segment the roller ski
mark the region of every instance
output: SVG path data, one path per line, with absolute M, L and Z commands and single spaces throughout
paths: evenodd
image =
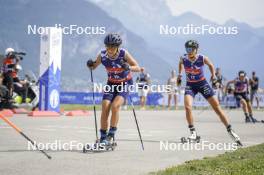
M 251 121 L 254 123 L 260 123 L 260 121 L 259 121 L 255 118 L 252 116 L 250 116 Z
M 245 123 L 250 123 L 251 121 L 249 117 L 247 116 L 245 119 Z
M 231 138 L 237 145 L 238 146 L 242 147 L 243 145 L 240 140 L 240 138 L 232 129 L 230 125 L 229 127 L 227 127 L 228 134 L 229 134 Z
M 90 152 L 99 152 L 110 151 L 114 151 L 116 146 L 117 146 L 117 144 L 114 139 L 113 137 L 109 137 L 109 135 L 106 139 L 102 139 L 96 140 L 97 141 L 93 144 L 89 144 L 85 145 L 83 149 L 83 153 Z
M 200 143 L 200 136 L 197 136 L 196 131 L 191 131 L 191 135 L 190 136 L 186 138 L 187 137 L 182 137 L 181 139 L 181 143 Z
M 106 147 L 106 151 L 114 151 L 117 145 L 117 143 L 114 138 L 115 137 L 109 136 L 107 138 L 107 143 L 105 149 Z
M 258 123 L 263 123 L 263 120 L 261 121 L 258 120 L 252 116 L 247 116 L 245 119 L 246 124 L 247 123 L 251 123 L 252 121 L 253 124 Z

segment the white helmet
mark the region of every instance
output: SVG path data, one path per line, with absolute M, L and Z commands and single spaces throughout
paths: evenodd
M 18 64 L 16 64 L 15 69 L 19 71 L 23 70 L 22 69 L 22 66 Z
M 5 55 L 8 55 L 10 53 L 16 51 L 12 48 L 7 48 L 5 51 Z

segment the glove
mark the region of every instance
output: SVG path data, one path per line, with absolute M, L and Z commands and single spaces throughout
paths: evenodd
M 212 81 L 212 85 L 216 87 L 218 82 L 216 78 L 213 78 Z
M 177 85 L 180 86 L 181 86 L 182 80 L 182 75 L 178 75 L 177 80 Z
M 216 77 L 215 76 L 211 76 L 211 80 L 213 85 L 216 85 L 217 83 L 218 82 Z
M 94 64 L 94 61 L 91 59 L 90 58 L 87 62 L 87 67 L 92 68 Z
M 126 62 L 123 60 L 121 60 L 120 63 L 121 67 L 126 71 L 130 70 L 130 65 Z

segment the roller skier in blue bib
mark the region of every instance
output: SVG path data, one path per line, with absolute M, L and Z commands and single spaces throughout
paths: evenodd
M 186 139 L 183 138 L 182 141 L 187 140 L 194 142 L 199 142 L 200 138 L 197 134 L 194 125 L 192 110 L 193 99 L 197 93 L 200 93 L 208 102 L 219 117 L 222 122 L 226 128 L 228 133 L 231 137 L 238 145 L 242 145 L 239 136 L 235 133 L 230 124 L 226 115 L 221 108 L 218 99 L 214 96 L 214 92 L 212 88 L 207 81 L 204 75 L 204 65 L 208 66 L 211 74 L 211 81 L 214 83 L 216 80 L 214 67 L 211 61 L 204 55 L 198 54 L 198 50 L 199 46 L 198 42 L 194 40 L 190 40 L 185 43 L 186 54 L 180 57 L 179 66 L 179 74 L 177 80 L 179 86 L 182 80 L 182 73 L 185 69 L 186 79 L 186 83 L 184 101 L 186 116 L 191 135 Z
M 116 137 L 115 136 L 119 119 L 119 111 L 121 106 L 125 101 L 128 95 L 129 95 L 128 88 L 125 87 L 133 84 L 132 76 L 132 72 L 139 72 L 144 69 L 138 66 L 137 61 L 131 56 L 129 52 L 119 46 L 122 44 L 122 40 L 119 34 L 114 33 L 110 33 L 105 37 L 104 41 L 105 47 L 97 56 L 96 61 L 88 60 L 87 65 L 90 69 L 94 70 L 101 64 L 104 66 L 108 76 L 106 85 L 111 89 L 109 91 L 105 91 L 103 95 L 102 108 L 101 118 L 100 141 L 98 142 L 107 144 Z M 110 128 L 108 121 L 110 110 L 111 112 Z M 122 87 L 124 87 L 122 91 Z

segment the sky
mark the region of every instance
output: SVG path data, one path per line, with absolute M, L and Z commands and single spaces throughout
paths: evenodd
M 205 18 L 218 23 L 221 24 L 225 23 L 228 19 L 233 19 L 239 22 L 245 22 L 254 27 L 264 27 L 264 11 L 263 13 L 264 1 L 262 0 L 166 0 L 167 4 L 169 7 L 173 15 L 177 16 L 182 14 L 186 12 L 193 12 Z

